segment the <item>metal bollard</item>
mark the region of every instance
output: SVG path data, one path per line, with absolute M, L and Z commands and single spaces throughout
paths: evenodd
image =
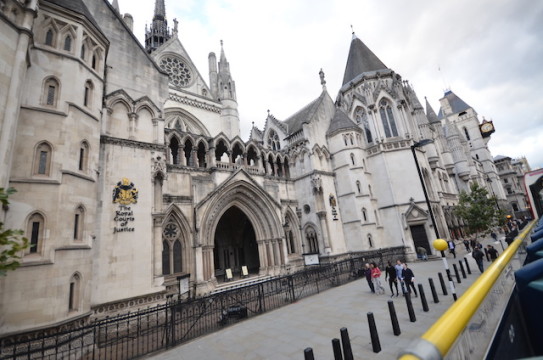
M 344 360 L 354 360 L 349 336 L 347 328 L 346 329 L 345 327 L 340 329 L 341 339 L 343 350 L 343 352 Z
M 467 278 L 466 271 L 465 273 L 464 267 L 462 261 L 459 261 L 460 270 L 462 274 L 462 278 L 465 279 Z
M 315 360 L 313 353 L 313 352 L 312 348 L 309 347 L 304 350 L 304 360 Z
M 343 360 L 343 358 L 341 348 L 340 340 L 336 338 L 332 339 L 332 344 L 334 356 L 334 360 Z
M 393 327 L 393 332 L 395 336 L 400 336 L 401 332 L 397 316 L 394 305 L 394 302 L 391 300 L 388 301 L 388 306 L 391 319 L 392 329 Z
M 438 275 L 440 282 L 443 294 L 444 296 L 448 295 L 447 289 L 445 284 L 443 276 L 441 272 L 439 272 Z
M 471 272 L 469 264 L 467 258 L 464 258 L 465 263 L 467 271 L 468 274 L 471 275 Z
M 409 316 L 410 320 L 410 322 L 416 322 L 416 317 L 411 300 L 410 294 L 408 291 L 405 295 L 405 298 Z
M 434 303 L 439 303 L 439 300 L 437 292 L 432 278 L 429 278 L 428 280 L 429 282 L 432 294 Z
M 452 265 L 454 270 L 457 281 L 457 283 L 461 283 L 460 277 L 458 269 L 459 268 L 455 265 L 457 264 L 454 264 Z
M 418 286 L 419 293 L 421 300 L 424 313 L 429 311 L 429 309 L 427 301 L 423 287 L 423 285 L 419 283 Z
M 373 351 L 374 353 L 378 353 L 381 351 L 381 347 L 377 330 L 373 314 L 372 312 L 368 312 L 367 315 L 370 333 L 371 340 Z

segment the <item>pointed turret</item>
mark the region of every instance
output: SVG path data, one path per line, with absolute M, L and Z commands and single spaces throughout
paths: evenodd
M 351 43 L 348 57 L 343 80 L 343 86 L 362 73 L 388 69 L 384 63 L 353 33 L 353 37 Z
M 147 52 L 151 53 L 171 38 L 171 34 L 167 24 L 164 0 L 156 0 L 155 5 L 155 10 L 152 22 L 148 31 L 146 28 L 145 37 L 145 47 Z
M 223 42 L 221 39 L 221 52 L 220 59 L 218 65 L 218 95 L 219 99 L 224 100 L 222 99 L 236 100 L 236 95 L 235 84 L 230 73 L 229 64 L 226 58 L 223 46 Z
M 429 103 L 426 97 L 425 96 L 426 106 L 426 114 L 428 119 L 431 124 L 434 123 L 439 122 L 438 118 L 435 112 Z

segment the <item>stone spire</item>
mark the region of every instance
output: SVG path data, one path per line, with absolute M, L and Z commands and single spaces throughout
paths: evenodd
M 145 36 L 145 47 L 147 52 L 151 53 L 171 38 L 171 34 L 167 23 L 165 11 L 165 5 L 164 0 L 155 0 L 155 10 L 153 18 L 149 30 L 146 29 Z
M 353 34 L 348 57 L 343 80 L 343 86 L 362 73 L 388 69 L 380 59 L 357 37 L 353 31 L 352 36 Z
M 439 121 L 435 112 L 428 101 L 426 97 L 425 96 L 426 106 L 426 114 L 428 119 L 430 123 L 435 123 L 439 122 Z
M 218 94 L 220 99 L 227 99 L 236 100 L 236 96 L 235 83 L 233 80 L 230 72 L 229 63 L 226 58 L 223 46 L 223 40 L 220 41 L 221 47 L 221 52 L 220 59 L 218 63 L 218 82 L 219 80 L 218 89 Z

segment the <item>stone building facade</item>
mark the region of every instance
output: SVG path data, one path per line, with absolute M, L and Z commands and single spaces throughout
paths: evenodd
M 410 257 L 419 245 L 433 253 L 430 243 L 435 237 L 454 238 L 462 237 L 462 224 L 452 213 L 460 192 L 473 182 L 492 187 L 499 199 L 506 199 L 502 189 L 485 180 L 498 178 L 477 113 L 450 90 L 443 98 L 438 116 L 428 103 L 423 107 L 409 83 L 382 62 L 360 39 L 353 34 L 342 87 L 334 98 L 328 93 L 324 73 L 320 71 L 321 95 L 285 120 L 269 114 L 263 130 L 253 127 L 248 140 L 241 139 L 235 80 L 221 43 L 220 54 L 209 53 L 208 79 L 204 78 L 181 43 L 176 21 L 172 30 L 166 22 L 164 0 L 157 0 L 152 24 L 147 30 L 145 44 L 140 44 L 132 32 L 132 18 L 105 0 L 4 0 L 0 9 L 0 25 L 3 39 L 0 43 L 0 176 L 1 186 L 17 188 L 9 208 L 1 210 L 6 227 L 23 229 L 32 245 L 24 254 L 21 267 L 0 280 L 0 334 L 10 334 L 147 306 L 165 300 L 166 294 L 188 291 L 190 297 L 219 289 L 230 275 L 236 280 L 251 281 L 296 271 L 308 261 L 330 262 L 367 250 L 403 246 Z

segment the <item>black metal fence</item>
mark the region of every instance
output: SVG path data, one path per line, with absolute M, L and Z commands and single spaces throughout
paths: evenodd
M 136 312 L 94 321 L 90 324 L 63 331 L 52 329 L 34 333 L 7 337 L 0 339 L 0 359 L 131 359 L 180 344 L 187 341 L 218 330 L 242 319 L 251 317 L 283 306 L 333 287 L 344 284 L 357 278 L 358 271 L 365 263 L 374 261 L 382 267 L 388 262 L 404 257 L 404 246 L 356 254 L 357 257 L 333 263 L 309 267 L 300 272 L 275 278 L 243 287 L 216 293 L 200 298 L 172 302 Z

